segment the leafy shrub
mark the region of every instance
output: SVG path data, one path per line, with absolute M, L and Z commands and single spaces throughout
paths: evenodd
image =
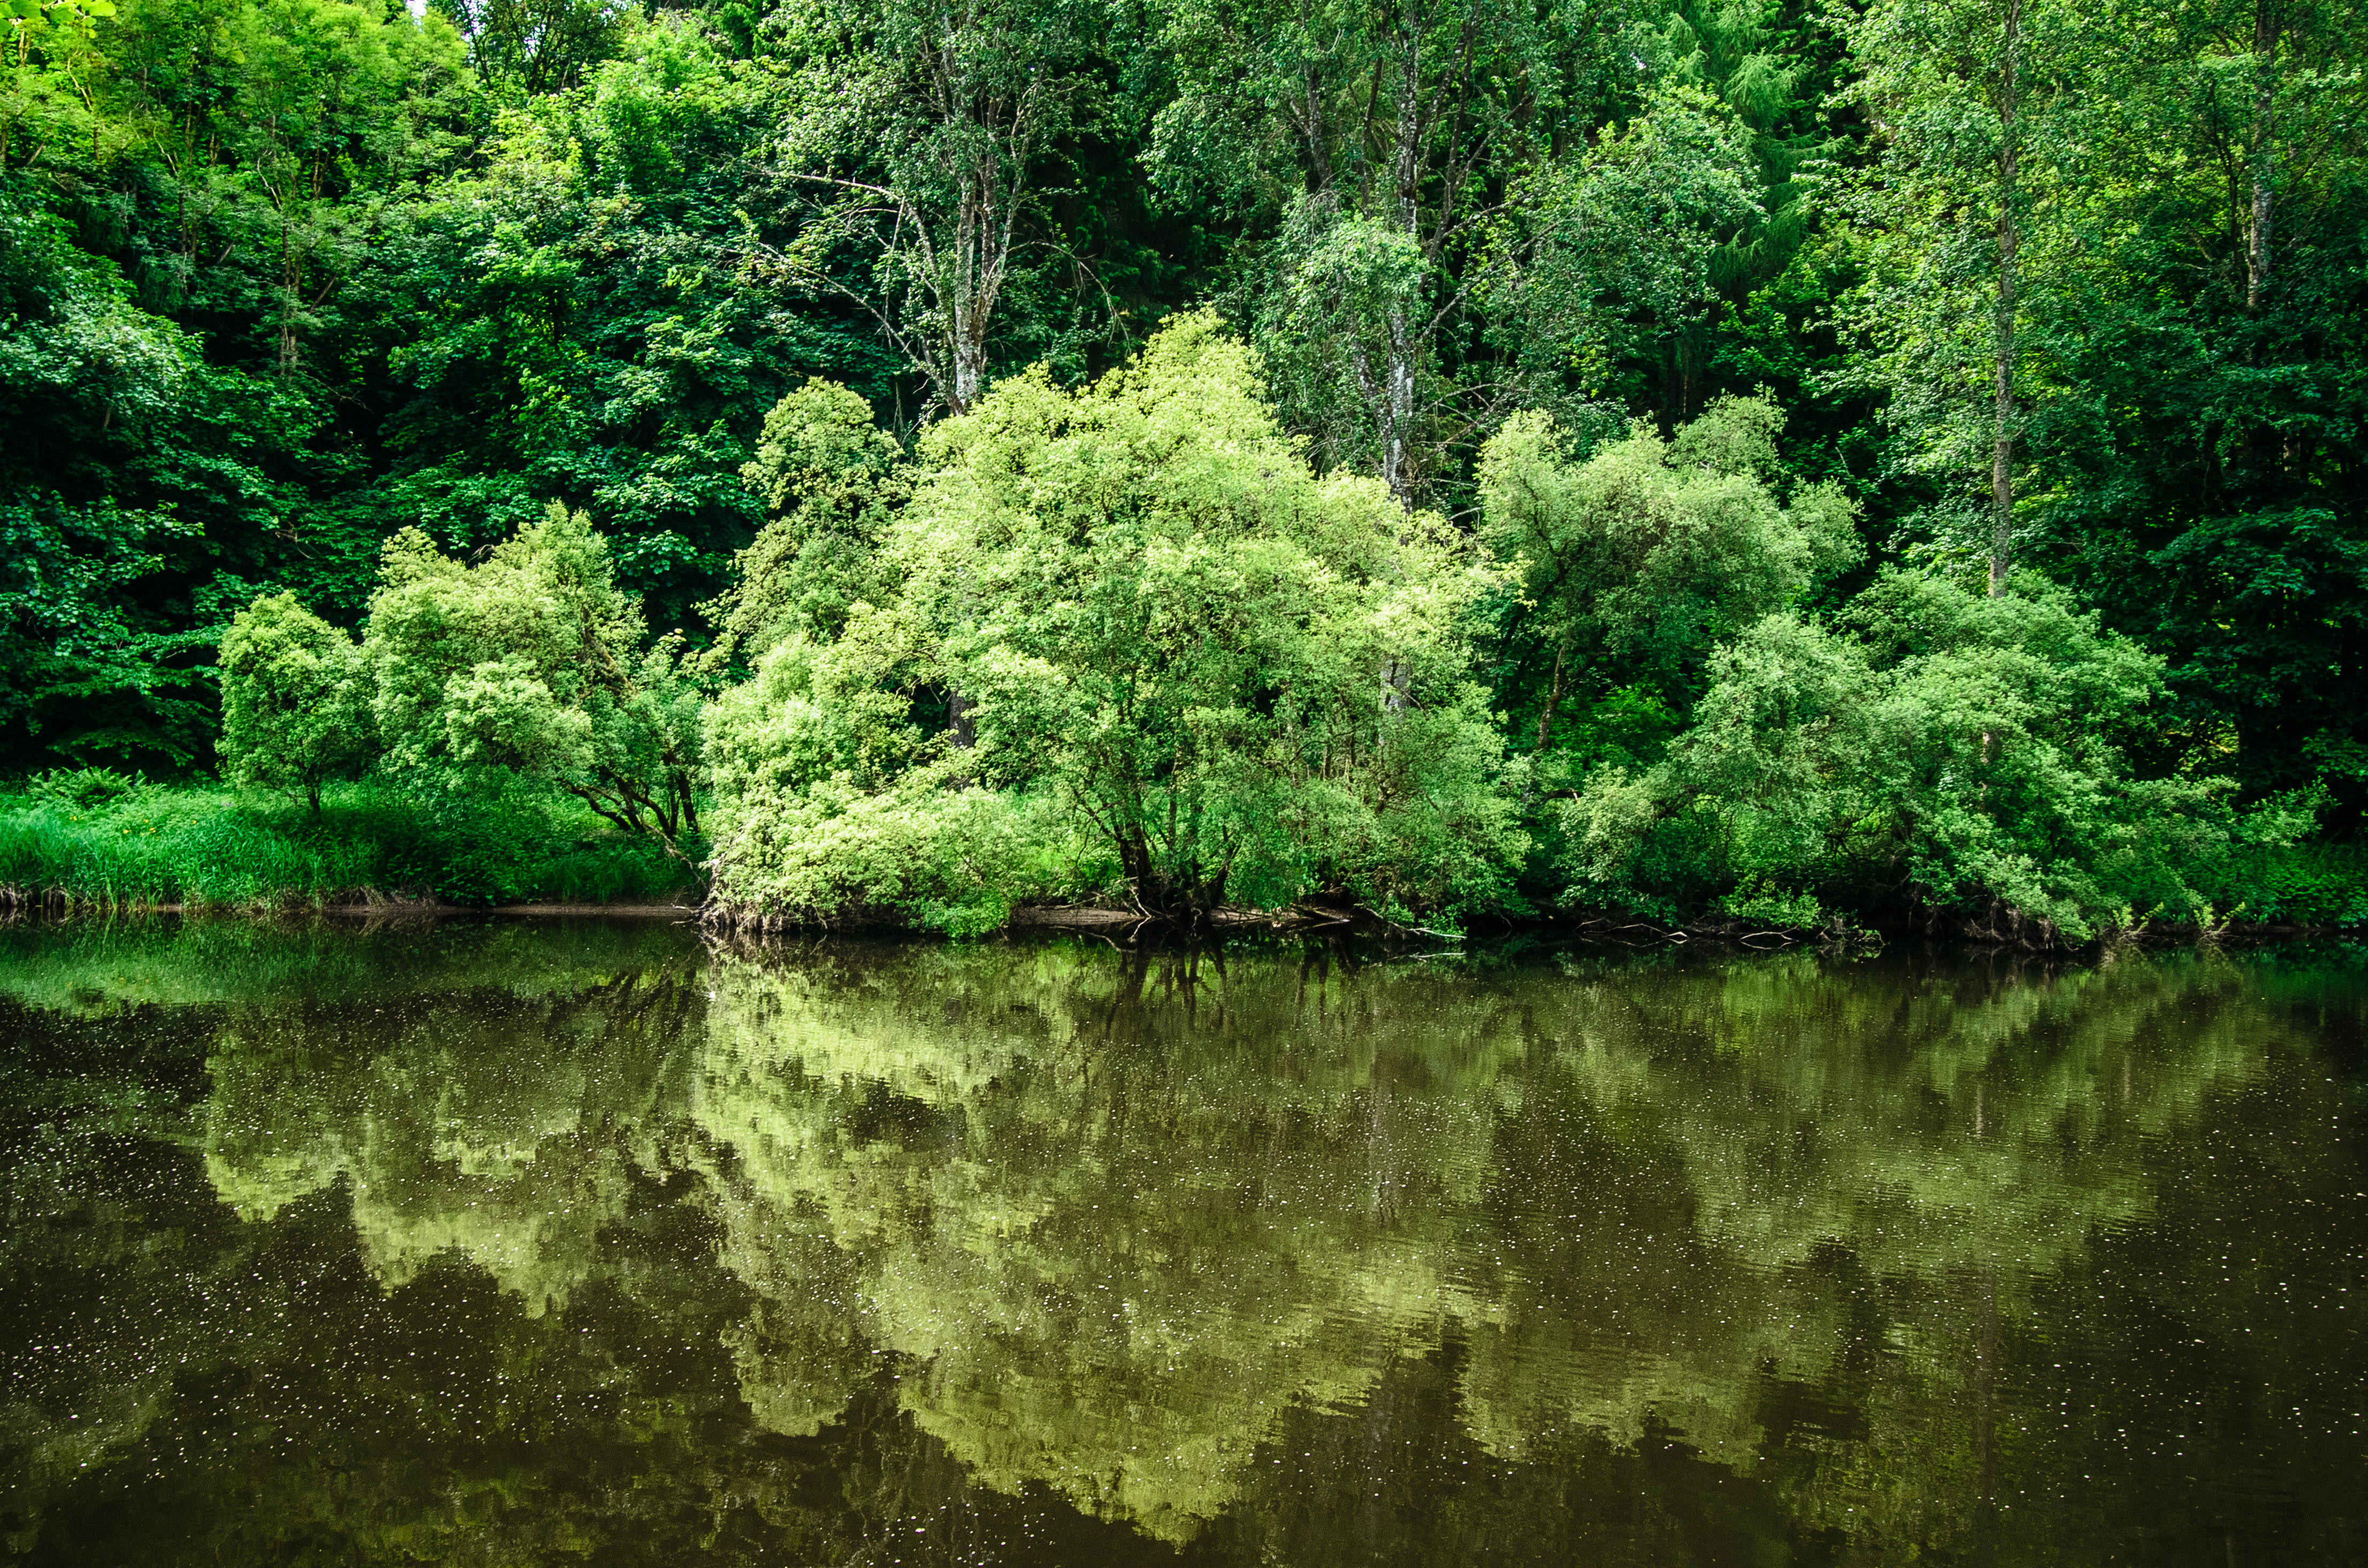
M 2286 843 L 2241 848 L 2220 869 L 2214 881 L 2215 902 L 2223 914 L 2274 923 L 2368 926 L 2368 846 L 2358 844 Z
M 2220 890 L 2248 859 L 2293 843 L 2310 828 L 2308 809 L 2288 801 L 2237 813 L 2225 779 L 2133 777 L 2117 743 L 2165 699 L 2159 661 L 2037 584 L 2003 597 L 1976 596 L 1937 577 L 1894 572 L 1883 576 L 1829 628 L 1787 613 L 1767 617 L 1712 658 L 1712 681 L 1689 729 L 1650 770 L 1600 769 L 1562 810 L 1573 896 L 1614 903 L 1817 900 L 1847 905 L 1913 899 L 1970 915 L 1995 904 L 2076 940 L 2153 909 L 2182 920 L 2207 917 Z
M 650 834 L 676 851 L 698 835 L 701 687 L 678 634 L 650 641 L 640 602 L 617 587 L 608 546 L 583 514 L 554 504 L 541 522 L 521 528 L 475 567 L 445 556 L 419 529 L 405 529 L 386 543 L 367 631 L 359 644 L 284 594 L 261 597 L 237 616 L 221 642 L 225 722 L 221 749 L 232 780 L 296 790 L 319 812 L 324 782 L 369 771 L 435 796 L 493 801 L 519 780 L 571 796 L 628 834 Z
M 1066 898 L 1109 884 L 1108 869 L 1053 801 L 992 790 L 902 788 L 870 793 L 828 780 L 784 793 L 745 796 L 715 864 L 718 880 L 736 905 L 807 924 L 887 922 L 962 936 L 978 935 L 1006 924 L 1016 903 Z
M 1816 583 L 1859 559 L 1854 505 L 1832 484 L 1804 485 L 1786 506 L 1771 487 L 1783 415 L 1764 398 L 1723 397 L 1666 441 L 1645 422 L 1579 461 L 1563 433 L 1541 412 L 1518 414 L 1486 445 L 1480 472 L 1484 537 L 1520 574 L 1534 632 L 1554 649 L 1564 676 L 1600 685 L 1613 676 L 1670 683 L 1702 649 L 1795 600 Z
M 232 781 L 294 790 L 319 812 L 322 786 L 332 778 L 353 776 L 370 763 L 372 754 L 363 656 L 351 635 L 305 610 L 290 593 L 261 597 L 234 618 L 220 644 L 224 726 L 217 746 Z
M 700 694 L 678 635 L 649 642 L 641 603 L 617 587 L 609 550 L 586 516 L 554 503 L 541 522 L 520 529 L 473 567 L 443 555 L 422 532 L 410 528 L 389 540 L 361 653 L 372 683 L 370 712 L 385 752 L 381 767 L 447 791 L 484 796 L 517 777 L 570 794 L 627 833 L 650 833 L 669 845 L 697 835 Z

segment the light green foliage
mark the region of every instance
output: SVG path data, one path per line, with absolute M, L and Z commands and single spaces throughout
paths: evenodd
M 823 645 L 796 636 L 762 659 L 754 679 L 722 693 L 709 712 L 707 746 L 716 798 L 714 875 L 719 894 L 739 908 L 797 920 L 829 924 L 909 923 L 966 936 L 1001 925 L 1015 903 L 1074 893 L 1097 884 L 1087 847 L 1047 800 L 952 786 L 963 767 L 945 733 L 926 739 L 913 721 L 916 702 L 928 699 L 928 667 L 914 656 L 897 618 L 863 608 L 840 642 Z
M 897 523 L 889 551 L 901 589 L 891 607 L 859 609 L 836 644 L 787 643 L 751 686 L 720 704 L 711 748 L 732 828 L 721 834 L 720 892 L 735 900 L 764 886 L 755 839 L 795 811 L 840 813 L 890 792 L 928 813 L 945 790 L 973 780 L 1025 798 L 1046 792 L 1115 858 L 1129 895 L 1144 908 L 1190 919 L 1233 894 L 1270 905 L 1326 884 L 1406 906 L 1464 906 L 1500 892 L 1500 868 L 1523 842 L 1503 788 L 1501 752 L 1467 670 L 1466 620 L 1492 572 L 1440 518 L 1403 511 L 1373 480 L 1315 476 L 1262 402 L 1254 356 L 1199 315 L 1167 326 L 1136 361 L 1073 394 L 1039 373 L 1005 381 L 971 415 L 936 426 L 923 449 L 928 471 Z
M 670 846 L 696 832 L 700 695 L 675 635 L 648 643 L 639 604 L 616 587 L 606 546 L 585 515 L 554 503 L 542 522 L 521 529 L 474 568 L 443 555 L 416 529 L 390 540 L 362 650 L 373 686 L 371 708 L 389 767 L 460 790 L 510 774 L 555 785 L 628 832 L 653 832 Z
M 2163 699 L 2160 662 L 2033 584 L 2010 597 L 1978 597 L 1942 578 L 1896 572 L 1885 574 L 1830 629 L 1786 613 L 1769 616 L 1716 653 L 1694 724 L 1642 778 L 1617 768 L 1601 772 L 1564 809 L 1575 898 L 1619 901 L 1650 886 L 1728 897 L 1740 915 L 1804 892 L 1843 902 L 1907 895 L 1954 913 L 2009 918 L 2078 939 L 2157 906 L 2178 919 L 2208 915 L 2207 879 L 2238 845 L 2288 840 L 2306 824 L 2290 810 L 2237 818 L 2219 779 L 2135 778 L 2116 740 L 2141 727 Z
M 365 672 L 360 650 L 351 635 L 305 610 L 290 593 L 260 597 L 234 619 L 220 647 L 224 723 L 219 747 L 226 777 L 237 782 L 296 790 L 319 812 L 323 783 L 359 772 L 372 757 Z
M 1137 362 L 1075 395 L 1034 377 L 1005 384 L 973 419 L 939 427 L 927 452 L 941 468 L 923 488 L 900 546 L 911 574 L 905 598 L 941 642 L 953 688 L 976 699 L 977 765 L 990 778 L 1055 786 L 1113 846 L 1134 897 L 1152 909 L 1213 905 L 1235 878 L 1256 903 L 1279 903 L 1326 880 L 1352 880 L 1381 899 L 1460 903 L 1482 892 L 1516 832 L 1494 792 L 1497 745 L 1467 674 L 1466 616 L 1490 574 L 1439 518 L 1404 512 L 1377 483 L 1343 474 L 1317 480 L 1262 402 L 1254 358 L 1202 316 L 1167 326 Z
M 878 551 L 891 517 L 908 486 L 897 468 L 903 454 L 894 439 L 875 424 L 870 404 L 845 386 L 815 379 L 781 399 L 766 418 L 755 458 L 742 468 L 743 480 L 768 507 L 770 519 L 737 563 L 741 579 L 719 605 L 723 623 L 734 639 L 756 653 L 769 650 L 795 631 L 835 638 L 856 601 L 882 597 L 876 569 Z
M 1764 398 L 1724 398 L 1667 442 L 1643 425 L 1579 461 L 1552 421 L 1540 413 L 1519 414 L 1486 447 L 1480 471 L 1484 539 L 1520 575 L 1526 634 L 1548 649 L 1554 673 L 1537 732 L 1541 750 L 1550 742 L 1553 717 L 1565 693 L 1588 699 L 1635 679 L 1683 690 L 1713 643 L 1798 598 L 1813 584 L 1859 557 L 1854 505 L 1833 485 L 1801 485 L 1787 506 L 1771 487 L 1783 415 Z
M 375 780 L 324 786 L 318 812 L 304 803 L 228 790 L 161 787 L 92 769 L 81 776 L 38 780 L 29 798 L 0 798 L 0 888 L 54 896 L 72 905 L 108 908 L 173 905 L 254 910 L 365 903 L 384 897 L 471 905 L 549 898 L 571 903 L 655 898 L 695 891 L 689 871 L 652 837 L 622 835 L 576 801 L 530 785 L 459 796 L 431 795 Z

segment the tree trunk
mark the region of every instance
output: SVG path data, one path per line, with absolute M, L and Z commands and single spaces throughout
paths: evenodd
M 958 415 L 966 412 L 976 403 L 982 392 L 985 377 L 981 358 L 965 344 L 954 361 L 953 393 L 949 413 Z
M 296 312 L 299 291 L 299 267 L 293 248 L 290 220 L 282 214 L 282 301 L 279 337 L 279 373 L 283 381 L 292 375 L 296 359 Z
M 1383 458 L 1383 476 L 1392 494 L 1402 506 L 1411 509 L 1414 505 L 1408 433 L 1413 418 L 1414 385 L 1413 350 L 1404 306 L 1393 305 L 1389 318 L 1389 359 L 1386 371 Z
M 1417 343 L 1409 323 L 1407 301 L 1394 302 L 1388 315 L 1388 362 L 1385 368 L 1383 475 L 1394 497 L 1408 510 L 1414 506 L 1411 431 L 1415 417 Z M 1401 232 L 1420 247 L 1419 208 L 1421 116 L 1419 35 L 1409 23 L 1396 106 L 1395 153 L 1392 175 L 1395 217 Z
M 960 416 L 973 407 L 984 392 L 985 318 L 992 302 L 980 297 L 980 244 L 985 236 L 975 203 L 966 196 L 958 220 L 952 274 L 946 288 L 949 367 L 951 383 L 948 398 L 950 414 Z
M 2280 28 L 2273 0 L 2256 0 L 2253 53 L 2254 88 L 2254 122 L 2249 151 L 2250 208 L 2247 251 L 2248 269 L 2247 311 L 2259 311 L 2271 278 L 2275 175 L 2273 145 L 2276 51 Z
M 2012 463 L 2019 413 L 2016 392 L 2016 338 L 2019 166 L 2019 62 L 2021 0 L 2008 0 L 2005 20 L 2004 54 L 1999 109 L 2001 142 L 1998 157 L 1998 275 L 1994 332 L 1995 377 L 1991 483 L 1991 532 L 1988 590 L 1993 597 L 2006 593 L 2010 562 L 2012 521 Z
M 941 284 L 947 335 L 947 365 L 951 383 L 946 390 L 950 414 L 958 416 L 971 410 L 984 390 L 983 322 L 978 319 L 981 301 L 976 299 L 977 254 L 985 225 L 973 181 L 966 180 L 956 216 L 955 233 L 946 263 L 948 273 Z
M 1565 690 L 1565 676 L 1568 649 L 1565 646 L 1557 649 L 1550 689 L 1539 719 L 1534 750 L 1542 754 L 1547 749 L 1553 722 Z

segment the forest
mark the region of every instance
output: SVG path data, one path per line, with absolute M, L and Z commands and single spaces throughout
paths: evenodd
M 992 931 L 1024 906 L 1099 905 L 1183 926 L 1315 901 L 1435 931 L 1590 912 L 1789 930 L 1875 925 L 2072 945 L 2148 927 L 2368 921 L 2368 6 L 2347 0 L 5 0 L 0 206 L 0 881 L 13 897 L 235 905 L 404 895 L 463 903 L 700 894 L 731 922 Z

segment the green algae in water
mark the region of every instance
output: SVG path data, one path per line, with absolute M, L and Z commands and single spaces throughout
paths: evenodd
M 717 953 L 665 924 L 476 922 L 372 929 L 169 922 L 8 931 L 0 942 L 7 1222 L 0 1243 L 0 1531 L 21 1562 L 2341 1562 L 2363 1547 L 2363 985 L 2355 949 L 2039 968 L 1952 958 L 1629 960 L 1578 953 L 1361 963 L 1324 949 L 1139 956 L 1098 942 L 956 947 L 837 944 Z

